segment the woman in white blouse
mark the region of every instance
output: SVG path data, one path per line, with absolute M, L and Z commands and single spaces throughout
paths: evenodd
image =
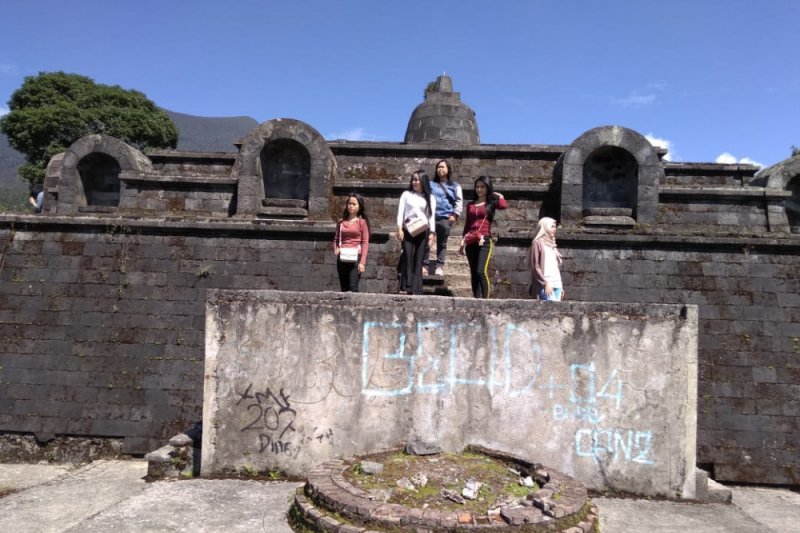
M 422 294 L 423 277 L 422 266 L 426 241 L 429 246 L 433 246 L 434 234 L 430 229 L 435 228 L 434 214 L 436 209 L 436 199 L 431 194 L 430 182 L 427 173 L 423 170 L 418 170 L 412 174 L 408 190 L 404 191 L 400 199 L 397 216 L 397 239 L 401 241 L 402 247 L 400 270 L 400 293 L 409 294 Z M 427 227 L 423 228 L 422 220 L 426 223 Z

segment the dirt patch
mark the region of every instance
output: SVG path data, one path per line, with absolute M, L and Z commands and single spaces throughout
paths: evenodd
M 374 494 L 389 503 L 395 503 L 415 508 L 427 508 L 445 511 L 470 511 L 476 514 L 486 514 L 489 510 L 519 502 L 536 493 L 546 480 L 541 478 L 531 487 L 520 485 L 520 478 L 537 475 L 524 465 L 488 456 L 480 453 L 467 451 L 460 453 L 444 453 L 427 456 L 410 455 L 403 452 L 391 452 L 370 456 L 368 460 L 383 464 L 383 472 L 376 474 L 365 474 L 359 461 L 345 471 L 344 476 L 354 486 Z M 448 493 L 462 496 L 462 491 L 470 479 L 482 483 L 475 499 L 465 499 L 463 505 L 443 495 Z M 428 479 L 426 485 L 419 482 L 423 475 Z M 398 487 L 399 482 L 407 488 Z

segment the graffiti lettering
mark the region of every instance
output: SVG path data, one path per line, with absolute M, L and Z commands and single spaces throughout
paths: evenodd
M 241 428 L 241 432 L 258 431 L 259 453 L 267 451 L 277 454 L 290 454 L 293 449 L 292 442 L 284 440 L 288 433 L 296 432 L 294 425 L 296 411 L 290 406 L 289 397 L 281 388 L 276 395 L 268 386 L 263 392 L 259 391 L 252 393 L 254 384 L 250 383 L 243 392 L 235 392 L 239 398 L 235 405 L 243 405 L 245 409 L 249 423 Z
M 566 421 L 586 421 L 594 424 L 598 424 L 604 419 L 604 415 L 601 415 L 595 407 L 569 406 L 564 406 L 556 403 L 553 407 L 553 417 L 557 422 Z
M 578 429 L 575 434 L 575 450 L 577 455 L 581 457 L 591 457 L 594 461 L 598 462 L 607 458 L 649 465 L 655 464 L 649 456 L 652 444 L 652 432 L 618 429 Z
M 445 393 L 460 385 L 486 387 L 490 394 L 501 393 L 512 398 L 528 394 L 533 390 L 540 373 L 541 347 L 535 333 L 513 324 L 507 324 L 503 330 L 502 351 L 498 359 L 497 327 L 491 325 L 488 332 L 489 346 L 485 366 L 478 368 L 462 368 L 463 363 L 458 356 L 461 337 L 458 332 L 466 327 L 462 324 L 453 324 L 446 328 L 442 321 L 416 323 L 416 350 L 408 352 L 405 325 L 398 323 L 364 322 L 361 377 L 362 381 L 362 394 L 370 396 L 385 396 L 390 397 L 414 394 L 434 394 Z M 377 337 L 384 340 L 388 337 L 387 332 L 396 331 L 397 341 L 388 349 L 372 341 L 372 330 L 383 330 Z M 524 361 L 524 367 L 520 368 L 519 361 Z M 495 379 L 499 373 L 501 381 Z

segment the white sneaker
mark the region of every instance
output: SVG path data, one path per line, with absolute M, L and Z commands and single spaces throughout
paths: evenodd
M 435 275 L 439 276 L 443 276 L 444 274 L 443 268 L 440 266 L 435 269 Z

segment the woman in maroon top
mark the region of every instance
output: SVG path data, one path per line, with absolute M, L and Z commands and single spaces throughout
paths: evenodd
M 369 241 L 369 225 L 363 198 L 358 193 L 350 193 L 347 198 L 342 218 L 337 224 L 334 240 L 334 253 L 337 257 L 337 270 L 342 292 L 358 292 L 360 276 L 365 270 Z
M 471 276 L 472 289 L 474 297 L 488 299 L 490 295 L 490 284 L 488 272 L 488 264 L 493 252 L 494 244 L 491 235 L 491 226 L 496 210 L 507 208 L 507 203 L 502 194 L 493 191 L 490 176 L 480 176 L 474 182 L 474 198 L 467 206 L 467 212 L 459 253 L 467 255 Z

